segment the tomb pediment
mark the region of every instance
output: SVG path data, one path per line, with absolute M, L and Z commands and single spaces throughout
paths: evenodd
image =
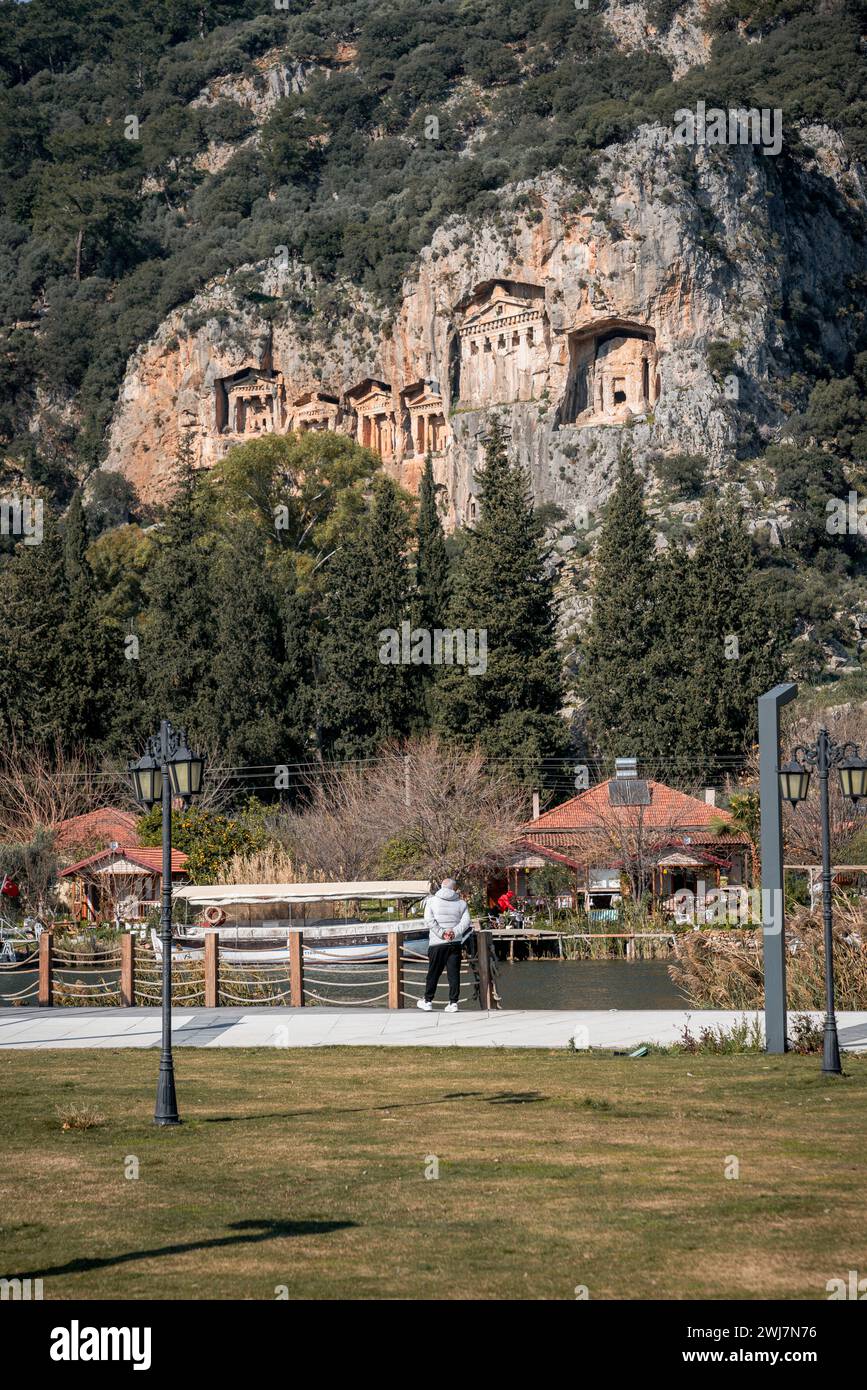
M 418 383 L 405 389 L 403 396 L 406 407 L 412 412 L 420 410 L 443 410 L 443 404 L 441 395 L 433 390 L 425 383 Z
M 391 389 L 386 383 L 373 379 L 366 379 L 346 393 L 347 400 L 353 409 L 361 413 L 391 411 L 392 407 Z
M 482 308 L 476 313 L 468 316 L 461 330 L 461 337 L 495 331 L 506 325 L 511 326 L 518 323 L 531 322 L 541 322 L 543 315 L 542 309 L 533 301 L 516 299 L 510 296 L 498 299 Z
M 265 392 L 272 393 L 276 391 L 277 383 L 275 375 L 258 371 L 254 369 L 249 369 L 234 377 L 225 379 L 223 383 L 226 391 L 231 394 L 254 392 Z

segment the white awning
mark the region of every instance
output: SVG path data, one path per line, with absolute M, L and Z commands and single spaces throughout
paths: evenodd
M 298 904 L 334 901 L 420 899 L 430 895 L 429 881 L 406 880 L 402 881 L 369 881 L 301 884 L 289 883 L 222 885 L 188 885 L 176 888 L 172 897 L 200 906 L 217 906 L 269 904 Z

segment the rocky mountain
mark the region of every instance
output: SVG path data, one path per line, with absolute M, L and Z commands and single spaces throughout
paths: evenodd
M 830 369 L 842 369 L 862 327 L 858 315 L 837 313 L 852 283 L 867 271 L 867 251 L 859 219 L 865 207 L 864 174 L 829 128 L 803 127 L 798 158 L 787 158 L 785 193 L 779 166 L 750 147 L 683 149 L 664 126 L 647 125 L 631 140 L 605 148 L 591 193 L 583 196 L 559 176 L 505 186 L 499 208 L 481 219 L 451 218 L 439 227 L 405 280 L 398 306 L 383 307 L 344 284 L 339 308 L 316 312 L 316 285 L 283 249 L 237 276 L 223 276 L 167 319 L 129 363 L 111 428 L 105 467 L 127 473 L 145 497 L 157 494 L 184 434 L 190 436 L 197 463 L 207 468 L 238 440 L 263 429 L 340 428 L 375 447 L 401 480 L 412 489 L 429 446 L 451 525 L 473 520 L 476 472 L 490 411 L 501 412 L 540 502 L 553 503 L 584 528 L 606 499 L 619 451 L 627 441 L 637 454 L 704 454 L 716 472 L 782 435 L 791 409 L 789 380 L 799 367 L 799 344 L 780 314 L 782 302 L 798 295 L 811 304 L 821 331 L 816 348 Z M 300 299 L 314 307 L 302 320 L 292 309 Z

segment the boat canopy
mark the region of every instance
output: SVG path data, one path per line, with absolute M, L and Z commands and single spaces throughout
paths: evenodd
M 417 900 L 429 896 L 430 882 L 417 880 L 396 881 L 368 881 L 304 884 L 292 883 L 220 885 L 187 885 L 174 889 L 173 897 L 200 906 L 219 906 L 271 904 L 299 904 L 321 902 L 363 900 Z

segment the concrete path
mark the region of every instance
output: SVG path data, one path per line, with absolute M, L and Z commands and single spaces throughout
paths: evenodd
M 414 1008 L 403 1010 L 309 1008 L 291 1009 L 283 1007 L 174 1010 L 172 1039 L 175 1046 L 216 1047 L 422 1046 L 564 1048 L 573 1040 L 579 1048 L 632 1049 L 642 1042 L 677 1043 L 687 1021 L 694 1036 L 705 1026 L 730 1028 L 746 1016 L 737 1011 L 589 1011 L 509 1010 L 485 1012 L 472 1009 L 449 1015 L 438 1009 L 428 1015 Z M 156 1009 L 7 1008 L 0 1011 L 0 1049 L 78 1049 L 159 1046 L 161 1013 Z M 867 1052 L 867 1012 L 838 1014 L 841 1047 Z

